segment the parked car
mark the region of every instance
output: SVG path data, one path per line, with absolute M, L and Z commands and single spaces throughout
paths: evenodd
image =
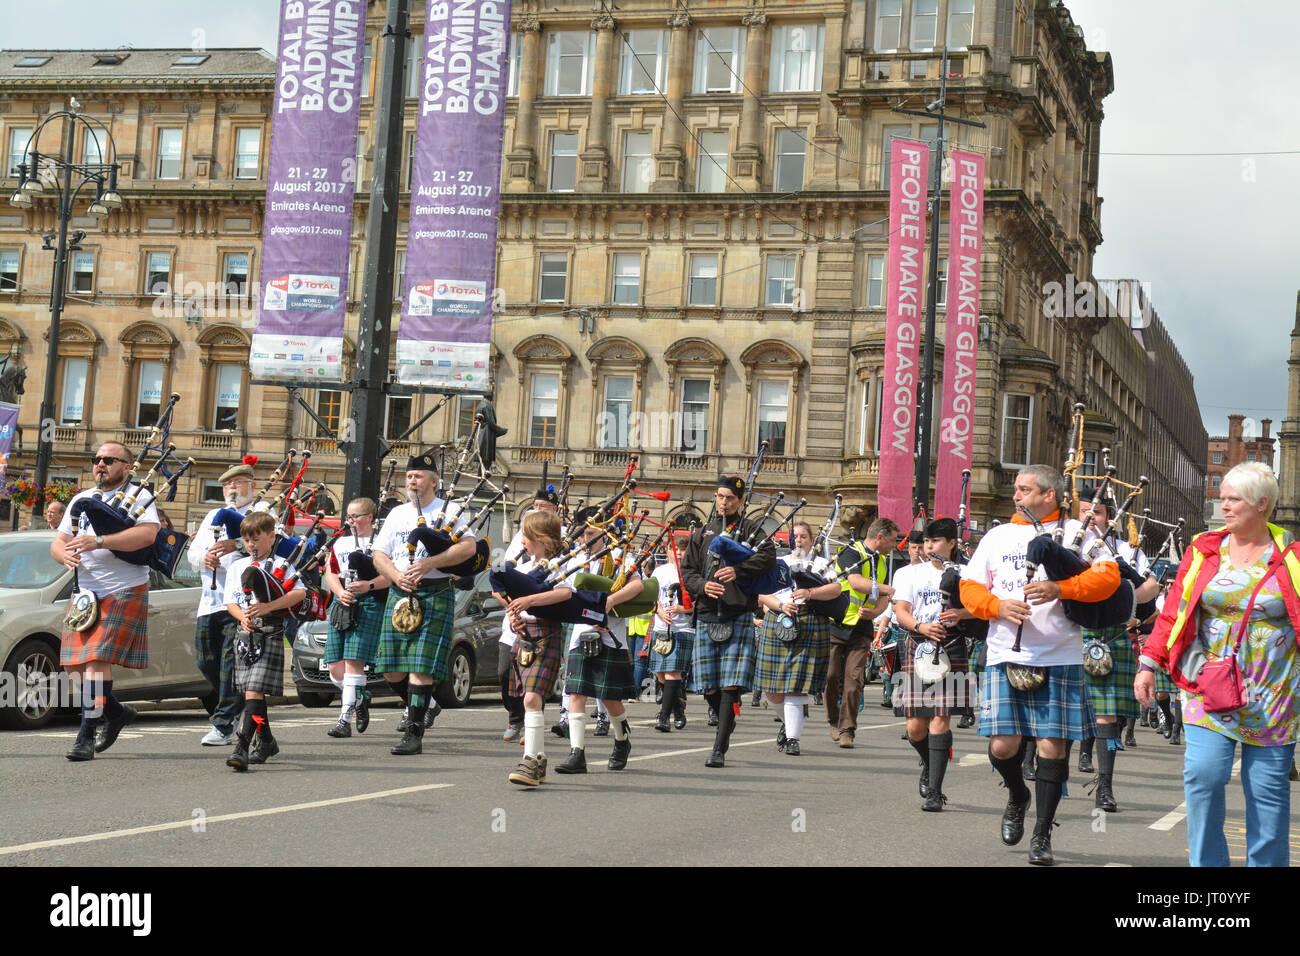
M 62 622 L 73 585 L 73 573 L 50 558 L 50 546 L 56 532 L 44 530 L 6 534 L 0 540 L 0 667 L 0 726 L 18 729 L 34 729 L 47 725 L 56 711 L 53 677 L 60 672 L 59 653 Z M 114 694 L 123 701 L 209 696 L 213 690 L 196 666 L 194 641 L 195 617 L 201 585 L 198 576 L 184 561 L 175 581 L 150 570 L 148 623 L 149 666 L 142 670 L 114 668 Z

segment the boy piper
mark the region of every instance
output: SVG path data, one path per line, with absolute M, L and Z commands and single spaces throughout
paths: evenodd
M 391 582 L 381 628 L 377 668 L 410 709 L 408 726 L 402 741 L 389 751 L 396 756 L 421 754 L 425 717 L 436 683 L 448 680 L 454 616 L 454 591 L 451 577 L 441 569 L 463 562 L 473 554 L 477 542 L 469 532 L 440 555 L 410 557 L 405 541 L 423 517 L 427 523 L 446 509 L 444 522 L 455 525 L 461 507 L 443 501 L 435 495 L 436 470 L 433 455 L 426 453 L 409 459 L 405 484 L 411 502 L 395 507 L 386 519 L 374 547 L 373 558 L 376 569 Z M 423 610 L 423 620 L 417 629 L 409 634 L 400 633 L 392 623 L 393 605 L 413 591 Z
M 1120 577 L 1116 563 L 1099 559 L 1089 570 L 1062 581 L 1042 580 L 1040 568 L 1033 583 L 1025 584 L 1027 544 L 1036 536 L 1035 527 L 1017 512 L 1008 523 L 987 531 L 962 575 L 960 590 L 962 604 L 976 616 L 990 621 L 986 681 L 981 693 L 979 735 L 991 737 L 989 757 L 1010 792 L 1002 819 L 1001 838 L 1010 847 L 1023 838 L 1024 817 L 1033 797 L 1024 782 L 1020 753 L 1023 736 L 1037 737 L 1038 768 L 1036 774 L 1037 820 L 1031 841 L 1029 863 L 1052 866 L 1051 828 L 1068 774 L 1066 740 L 1081 740 L 1091 729 L 1094 717 L 1085 689 L 1085 674 L 1081 660 L 1079 627 L 1068 619 L 1058 598 L 1090 602 L 1105 600 L 1119 587 Z M 1015 478 L 1014 499 L 1050 532 L 1064 517 L 1059 510 L 1065 482 L 1057 469 L 1042 464 L 1025 467 Z M 1023 670 L 1031 670 L 1044 681 L 1034 689 L 1018 690 L 1009 680 Z M 1066 520 L 1064 532 L 1068 541 L 1079 527 L 1079 521 Z M 1014 652 L 1019 625 L 1024 624 L 1021 650 Z

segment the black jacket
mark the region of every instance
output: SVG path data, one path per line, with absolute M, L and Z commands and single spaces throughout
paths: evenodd
M 724 519 L 718 515 L 707 525 L 692 534 L 680 562 L 680 574 L 683 585 L 690 595 L 699 615 L 706 619 L 733 618 L 743 613 L 754 613 L 758 607 L 757 596 L 745 594 L 735 582 L 726 583 L 724 595 L 718 601 L 704 594 L 705 574 L 713 559 L 707 549 L 714 536 L 725 529 Z M 776 556 L 775 548 L 770 539 L 750 558 L 735 566 L 738 580 L 747 580 L 771 570 L 775 566 Z M 757 529 L 757 523 L 740 518 L 730 529 L 730 536 L 738 540 L 745 540 Z

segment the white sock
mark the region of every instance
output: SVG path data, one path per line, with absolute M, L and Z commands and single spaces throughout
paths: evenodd
M 787 738 L 800 739 L 804 721 L 803 708 L 808 699 L 807 695 L 786 695 L 784 702 L 784 719 Z
M 344 680 L 335 678 L 327 665 L 325 665 L 326 671 L 329 674 L 331 683 L 333 683 L 335 687 L 342 691 L 344 687 Z
M 365 681 L 365 674 L 345 674 L 343 681 L 343 699 L 340 717 L 341 721 L 350 723 L 353 717 L 357 703 L 361 696 Z
M 616 740 L 626 740 L 629 735 L 627 720 L 627 711 L 616 717 L 611 717 L 614 734 Z
M 543 731 L 544 715 L 543 711 L 527 711 L 524 717 L 524 753 L 525 757 L 539 755 Z
M 569 737 L 571 748 L 579 750 L 585 750 L 585 719 L 575 719 L 568 722 Z
M 567 692 L 562 695 L 562 699 L 560 713 L 560 722 L 568 722 L 569 718 L 569 712 L 570 696 Z
M 596 711 L 598 719 L 602 717 L 608 720 L 609 718 L 609 713 L 602 700 L 597 700 Z

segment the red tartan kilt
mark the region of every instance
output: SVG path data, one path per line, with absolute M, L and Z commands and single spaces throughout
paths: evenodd
M 111 593 L 100 598 L 98 604 L 99 615 L 96 625 L 88 631 L 78 632 L 64 628 L 59 661 L 62 666 L 76 666 L 94 662 L 114 664 L 130 669 L 145 669 L 148 665 L 147 622 L 148 618 L 148 586 L 147 584 Z

